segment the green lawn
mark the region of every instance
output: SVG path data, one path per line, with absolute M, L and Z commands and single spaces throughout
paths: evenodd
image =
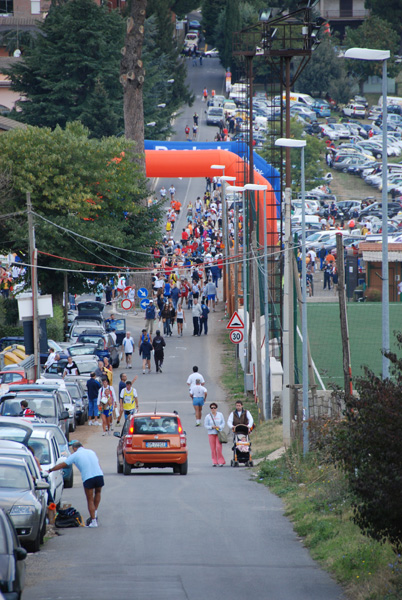
M 308 328 L 312 358 L 326 388 L 331 381 L 343 387 L 342 355 L 339 310 L 339 303 L 310 303 L 308 307 Z M 382 366 L 382 356 L 381 352 L 382 340 L 381 313 L 382 307 L 381 303 L 358 303 L 350 302 L 347 307 L 352 367 L 352 376 L 356 377 L 363 374 L 362 366 L 367 366 L 377 374 L 381 374 Z M 390 303 L 390 327 L 391 349 L 397 351 L 397 346 L 393 331 L 402 331 L 402 303 Z M 299 337 L 297 342 L 297 360 L 301 380 L 301 345 Z M 301 330 L 300 319 L 298 325 Z

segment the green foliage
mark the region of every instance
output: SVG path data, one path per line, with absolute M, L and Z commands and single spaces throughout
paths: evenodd
M 143 201 L 147 194 L 144 179 L 134 158 L 135 144 L 122 138 L 105 138 L 101 140 L 88 137 L 88 132 L 80 123 L 71 123 L 63 130 L 58 127 L 54 130 L 30 127 L 26 130 L 14 130 L 0 136 L 0 156 L 12 165 L 12 193 L 0 201 L 0 213 L 7 213 L 25 206 L 25 193 L 30 192 L 34 211 L 59 225 L 82 235 L 82 239 L 56 228 L 51 224 L 36 217 L 36 237 L 38 250 L 60 256 L 102 265 L 131 266 L 142 266 L 148 259 L 147 250 L 159 236 L 158 222 L 161 210 L 157 205 L 148 210 Z M 63 289 L 63 274 L 56 269 L 66 267 L 76 271 L 85 266 L 63 261 L 40 254 L 39 265 L 54 267 L 56 271 L 38 270 L 42 290 L 48 293 L 60 293 Z M 26 215 L 18 218 L 0 221 L 0 235 L 3 242 L 19 239 L 19 248 L 25 252 L 27 248 Z M 76 291 L 82 291 L 85 278 L 77 272 L 68 276 Z M 128 250 L 107 249 L 86 241 L 87 237 Z M 140 252 L 135 255 L 128 251 Z
M 11 325 L 7 325 L 3 324 L 0 323 L 0 338 L 5 337 L 23 336 L 24 335 L 23 328 L 22 326 Z
M 65 3 L 51 5 L 48 16 L 41 26 L 41 35 L 38 35 L 34 46 L 25 48 L 24 61 L 15 65 L 10 72 L 13 90 L 24 95 L 26 99 L 19 102 L 20 113 L 16 113 L 15 117 L 29 124 L 53 128 L 57 125 L 64 127 L 66 123 L 80 119 L 90 130 L 92 134 L 97 136 L 117 134 L 122 127 L 123 120 L 122 101 L 123 92 L 119 80 L 120 51 L 123 44 L 123 19 L 117 11 L 109 11 L 107 7 L 99 6 L 91 0 L 72 0 Z M 95 123 L 96 117 L 101 120 L 101 124 Z
M 324 34 L 321 43 L 313 53 L 309 62 L 300 75 L 296 83 L 296 87 L 298 91 L 316 96 L 326 95 L 328 93 L 336 102 L 345 103 L 352 97 L 351 88 L 354 82 L 348 78 L 345 68 L 345 62 L 337 56 L 338 51 L 331 37 Z
M 361 26 L 355 29 L 347 28 L 344 43 L 346 48 L 356 47 L 378 49 L 390 50 L 391 56 L 387 63 L 388 77 L 394 77 L 399 73 L 401 66 L 395 63 L 395 55 L 399 51 L 400 39 L 398 34 L 392 26 L 386 21 L 376 16 L 371 16 L 365 20 Z M 370 76 L 382 76 L 382 61 L 348 60 L 346 64 L 347 69 L 357 77 L 361 88 L 365 80 Z
M 365 7 L 371 10 L 371 14 L 377 16 L 386 21 L 387 21 L 390 26 L 400 33 L 402 32 L 402 6 L 400 0 L 365 0 Z
M 226 0 L 203 0 L 202 7 L 202 28 L 204 32 L 205 36 L 205 41 L 209 44 L 213 46 L 215 45 L 215 28 L 220 14 L 225 8 L 226 4 Z
M 53 317 L 47 319 L 47 334 L 49 339 L 58 340 L 64 339 L 64 316 L 63 307 L 58 304 L 53 304 Z
M 364 534 L 382 543 L 388 540 L 396 552 L 400 552 L 402 545 L 402 521 L 400 517 L 400 499 L 402 492 L 402 452 L 400 431 L 402 426 L 402 415 L 401 408 L 402 360 L 394 353 L 386 353 L 390 360 L 392 378 L 384 380 L 366 368 L 365 376 L 356 380 L 357 396 L 345 400 L 345 419 L 338 426 L 332 441 L 332 454 L 335 461 L 340 464 L 348 479 L 349 485 L 355 496 L 353 504 L 354 520 L 359 526 Z M 397 333 L 398 347 L 402 348 L 402 335 Z
M 198 8 L 200 4 L 198 0 L 174 0 L 169 2 L 170 8 L 176 15 L 180 17 L 184 17 L 188 13 Z

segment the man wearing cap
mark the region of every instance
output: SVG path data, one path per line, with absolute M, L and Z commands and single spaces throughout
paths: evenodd
M 154 304 L 153 299 L 151 298 L 147 307 L 146 306 L 145 315 L 145 325 L 146 331 L 150 333 L 152 336 L 153 332 L 153 327 L 156 316 L 156 312 Z
M 201 385 L 201 378 L 200 376 L 196 378 L 195 383 L 190 390 L 190 395 L 192 399 L 195 411 L 196 421 L 196 427 L 199 427 L 201 424 L 202 412 L 202 408 L 204 404 L 207 397 L 207 389 Z
M 75 464 L 81 474 L 89 512 L 90 516 L 86 522 L 86 527 L 98 527 L 97 511 L 101 498 L 101 489 L 104 485 L 104 479 L 97 455 L 93 450 L 87 449 L 77 440 L 74 440 L 69 443 L 72 453 L 61 462 L 48 470 L 48 473 L 62 469 Z
M 126 363 L 126 367 L 130 369 L 132 368 L 132 355 L 134 351 L 134 341 L 131 337 L 131 333 L 127 332 L 125 337 L 122 342 L 122 345 L 125 353 Z

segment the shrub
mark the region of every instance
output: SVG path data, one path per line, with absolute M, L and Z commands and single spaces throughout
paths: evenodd
M 48 339 L 52 339 L 56 341 L 64 340 L 64 322 L 63 307 L 57 304 L 53 305 L 53 317 L 48 319 L 47 320 L 47 331 Z
M 371 302 L 381 302 L 382 296 L 381 291 L 372 288 L 368 288 L 366 292 L 367 300 Z

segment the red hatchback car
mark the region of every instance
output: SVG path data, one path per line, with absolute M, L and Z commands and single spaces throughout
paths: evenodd
M 137 413 L 129 416 L 125 422 L 121 431 L 113 434 L 120 439 L 117 448 L 117 472 L 129 475 L 133 468 L 159 468 L 172 467 L 174 472 L 186 476 L 188 469 L 188 453 L 186 436 L 177 412 L 156 412 L 154 413 Z

